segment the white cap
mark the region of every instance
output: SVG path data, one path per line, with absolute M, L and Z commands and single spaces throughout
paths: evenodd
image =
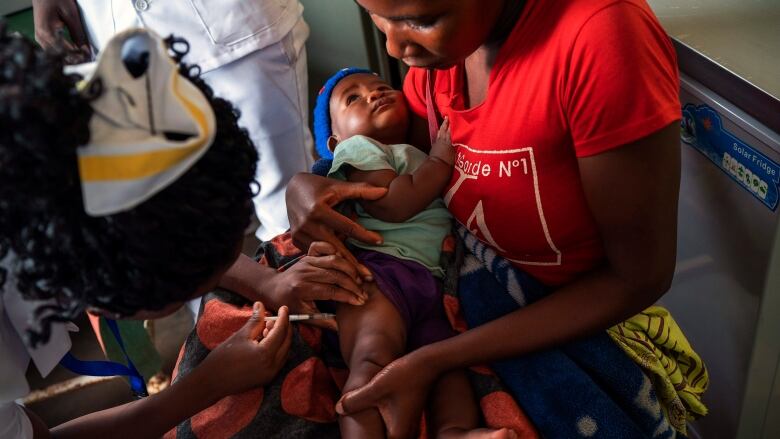
M 189 169 L 206 151 L 213 141 L 216 129 L 215 116 L 209 102 L 200 90 L 178 72 L 178 66 L 170 56 L 166 44 L 154 33 L 145 29 L 133 29 L 118 34 L 108 43 L 94 64 L 79 66 L 72 70 L 83 72 L 86 80 L 80 85 L 82 93 L 88 96 L 97 89 L 100 94 L 90 102 L 94 112 L 90 122 L 90 142 L 77 150 L 85 211 L 92 216 L 108 215 L 131 209 L 165 188 Z

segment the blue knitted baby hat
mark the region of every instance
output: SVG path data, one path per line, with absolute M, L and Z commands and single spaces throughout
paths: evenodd
M 315 145 L 319 156 L 323 159 L 332 159 L 333 156 L 327 145 L 328 139 L 332 134 L 329 107 L 329 103 L 333 90 L 340 80 L 350 75 L 361 73 L 376 74 L 366 69 L 353 67 L 341 69 L 326 81 L 319 93 L 314 110 L 313 119 Z

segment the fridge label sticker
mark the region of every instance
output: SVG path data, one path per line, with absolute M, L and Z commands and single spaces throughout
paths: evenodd
M 778 206 L 780 179 L 780 165 L 739 139 L 731 133 L 723 128 L 720 116 L 717 112 L 707 105 L 699 105 L 687 104 L 682 108 L 681 135 L 683 141 L 696 149 L 715 164 L 741 186 L 774 212 Z

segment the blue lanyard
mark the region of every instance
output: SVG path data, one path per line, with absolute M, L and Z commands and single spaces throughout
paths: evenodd
M 89 361 L 79 360 L 69 352 L 61 359 L 60 364 L 64 367 L 77 374 L 91 376 L 127 376 L 130 382 L 131 388 L 136 398 L 142 398 L 148 396 L 144 378 L 139 372 L 128 355 L 118 328 L 116 321 L 111 319 L 106 319 L 106 323 L 113 334 L 127 362 L 127 366 L 113 361 Z

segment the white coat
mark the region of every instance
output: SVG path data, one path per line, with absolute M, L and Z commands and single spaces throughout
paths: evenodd
M 0 439 L 24 439 L 33 437 L 32 424 L 21 406 L 15 401 L 26 396 L 30 391 L 26 376 L 28 365 L 33 362 L 42 376 L 46 377 L 70 349 L 71 345 L 68 329 L 73 324 L 57 323 L 53 324 L 49 341 L 45 344 L 34 349 L 25 344 L 24 338 L 35 310 L 44 302 L 33 302 L 24 300 L 16 287 L 16 280 L 8 269 L 6 283 L 1 286 L 0 297 Z M 0 267 L 7 266 L 13 258 L 10 254 L 0 263 Z

